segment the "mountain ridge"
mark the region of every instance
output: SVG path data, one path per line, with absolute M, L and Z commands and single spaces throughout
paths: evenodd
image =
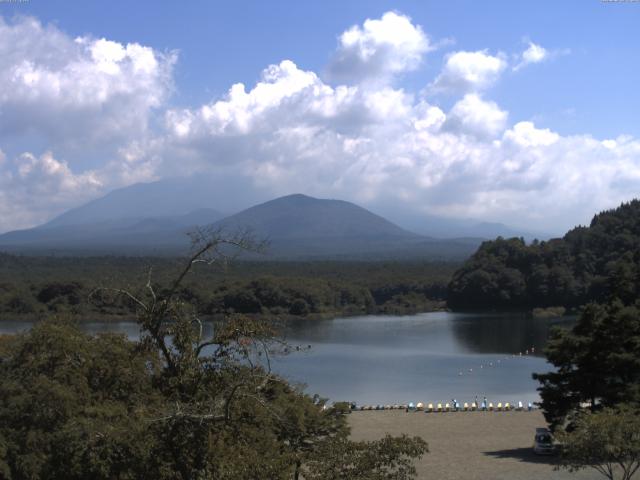
M 265 196 L 256 191 L 243 193 L 240 202 L 232 185 L 222 184 L 214 179 L 206 176 L 192 176 L 160 180 L 147 183 L 138 183 L 114 190 L 101 197 L 78 207 L 72 208 L 36 228 L 64 225 L 92 223 L 99 221 L 121 219 L 125 217 L 134 217 L 141 220 L 145 218 L 176 215 L 184 215 L 200 208 L 212 208 L 229 215 L 265 201 Z M 394 208 L 389 205 L 378 204 L 366 206 L 378 214 L 405 229 L 418 234 L 436 238 L 475 237 L 490 239 L 498 236 L 509 237 L 523 237 L 528 240 L 551 238 L 551 234 L 512 227 L 496 222 L 481 221 L 470 218 L 452 218 L 431 215 L 419 212 L 419 209 Z
M 464 259 L 480 244 L 481 239 L 441 240 L 419 235 L 401 228 L 383 217 L 353 203 L 334 199 L 319 199 L 301 194 L 292 194 L 255 205 L 228 217 L 216 218 L 222 214 L 211 209 L 199 209 L 184 215 L 106 220 L 104 215 L 97 223 L 69 223 L 84 218 L 86 210 L 74 218 L 78 211 L 42 226 L 27 230 L 11 232 L 0 236 L 0 247 L 8 251 L 41 251 L 145 254 L 150 251 L 160 254 L 178 254 L 188 249 L 189 243 L 186 233 L 197 226 L 209 226 L 214 229 L 220 228 L 230 232 L 248 228 L 256 237 L 270 239 L 269 258 L 389 258 L 411 258 Z

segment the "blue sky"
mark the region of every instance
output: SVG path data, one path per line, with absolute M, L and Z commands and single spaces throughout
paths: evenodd
M 452 48 L 465 50 L 488 49 L 512 54 L 521 51 L 526 38 L 552 49 L 571 51 L 567 54 L 524 75 L 510 74 L 492 94 L 492 98 L 518 118 L 544 119 L 545 125 L 562 134 L 590 132 L 602 136 L 614 136 L 623 133 L 639 136 L 640 130 L 637 113 L 640 109 L 640 96 L 637 91 L 640 80 L 640 5 L 636 3 L 603 2 L 594 0 L 512 2 L 508 1 L 336 1 L 310 2 L 288 1 L 221 1 L 153 2 L 116 0 L 107 2 L 31 1 L 25 4 L 0 4 L 0 12 L 7 17 L 16 13 L 33 15 L 46 22 L 52 22 L 73 36 L 89 34 L 125 43 L 136 42 L 162 50 L 180 50 L 180 59 L 176 69 L 177 93 L 172 102 L 186 104 L 206 102 L 225 93 L 231 84 L 239 81 L 249 85 L 256 83 L 264 66 L 286 59 L 293 59 L 299 67 L 321 73 L 336 45 L 338 35 L 349 26 L 361 23 L 365 18 L 379 18 L 385 11 L 395 10 L 408 15 L 425 29 L 435 41 L 454 40 Z M 419 90 L 439 71 L 447 47 L 428 59 L 423 70 L 406 75 L 405 84 Z
M 0 50 L 1 67 L 12 74 L 0 89 L 0 162 L 2 230 L 32 225 L 119 186 L 188 173 L 208 173 L 218 182 L 235 183 L 244 195 L 236 200 L 238 207 L 298 189 L 313 195 L 349 199 L 378 210 L 409 209 L 416 213 L 487 220 L 558 231 L 588 219 L 594 212 L 630 198 L 640 187 L 639 98 L 640 3 L 587 0 L 555 2 L 460 1 L 266 2 L 73 2 L 35 0 L 0 4 L 4 45 Z M 232 99 L 228 90 L 241 82 L 247 94 L 261 84 L 274 86 L 272 90 L 256 88 L 253 96 Z M 154 59 L 152 71 L 141 69 L 135 52 L 148 49 Z M 356 46 L 342 41 L 349 28 L 356 30 Z M 398 38 L 407 33 L 405 43 L 387 39 L 385 31 Z M 51 93 L 51 82 L 72 91 Z M 268 79 L 263 71 L 271 65 L 279 66 Z M 141 47 L 123 53 L 113 45 Z M 95 46 L 103 48 L 97 61 Z

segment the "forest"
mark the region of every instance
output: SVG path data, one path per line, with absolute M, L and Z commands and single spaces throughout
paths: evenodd
M 595 215 L 589 226 L 579 226 L 569 231 L 564 237 L 547 241 L 534 241 L 529 244 L 518 238 L 507 239 L 501 238 L 483 243 L 478 250 L 454 275 L 448 289 L 447 301 L 450 308 L 457 310 L 511 310 L 558 306 L 575 309 L 590 302 L 607 302 L 617 299 L 626 304 L 635 301 L 640 290 L 640 201 L 634 200 L 618 207 Z
M 240 258 L 226 265 L 195 269 L 185 281 L 180 292 L 181 297 L 195 306 L 202 315 L 211 316 L 238 313 L 257 315 L 298 316 L 323 318 L 332 316 L 380 313 L 403 314 L 444 309 L 448 282 L 459 263 L 414 261 L 358 262 L 323 261 L 307 262 L 272 262 L 244 261 Z M 148 277 L 159 285 L 173 276 L 181 264 L 182 258 L 142 257 L 83 257 L 23 256 L 0 254 L 0 313 L 4 318 L 27 317 L 37 318 L 45 315 L 67 313 L 82 319 L 103 319 L 134 315 L 133 306 L 124 298 L 115 298 L 110 302 L 96 301 L 90 294 L 101 287 L 136 288 L 146 283 Z

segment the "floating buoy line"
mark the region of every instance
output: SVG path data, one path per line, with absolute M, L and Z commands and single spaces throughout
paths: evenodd
M 525 356 L 533 355 L 535 352 L 535 347 L 533 346 L 528 349 L 513 354 L 504 356 L 504 358 L 498 359 L 494 361 L 490 361 L 479 365 L 479 369 L 483 370 L 486 368 L 491 368 L 496 367 L 501 365 L 503 361 L 508 361 L 512 359 L 519 358 Z M 469 367 L 465 372 L 465 369 L 458 371 L 458 376 L 472 375 L 474 371 L 473 367 Z

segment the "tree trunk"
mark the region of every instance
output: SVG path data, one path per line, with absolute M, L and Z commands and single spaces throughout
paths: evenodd
M 294 480 L 299 480 L 300 472 L 301 462 L 299 459 L 297 460 L 296 461 L 294 475 Z

